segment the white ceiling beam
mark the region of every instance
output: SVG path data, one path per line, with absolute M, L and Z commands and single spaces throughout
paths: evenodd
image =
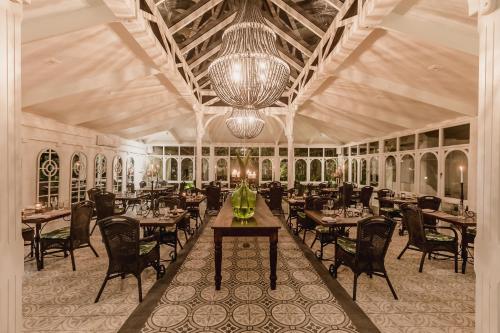
M 479 35 L 476 27 L 469 26 L 464 24 L 456 23 L 449 20 L 441 22 L 434 22 L 431 20 L 420 18 L 411 14 L 401 15 L 392 13 L 385 17 L 379 27 L 385 30 L 402 33 L 408 36 L 431 44 L 440 46 L 477 56 L 479 53 Z
M 371 75 L 358 71 L 349 69 L 345 69 L 336 73 L 335 76 L 348 81 L 374 89 L 396 95 L 427 104 L 452 111 L 463 115 L 472 116 L 477 116 L 477 106 L 455 98 L 449 98 L 437 92 L 432 92 L 420 90 L 416 88 L 377 77 L 369 76 Z
M 23 20 L 21 32 L 22 40 L 23 44 L 56 36 L 61 35 L 88 28 L 94 26 L 108 23 L 117 19 L 109 9 L 104 5 L 92 6 L 69 12 L 51 14 Z
M 325 0 L 323 1 L 334 8 L 338 11 L 342 8 L 343 4 L 340 0 Z
M 312 22 L 306 17 L 294 8 L 282 0 L 272 0 L 272 2 L 282 9 L 284 11 L 311 31 L 315 34 L 320 37 L 324 37 L 323 36 L 325 32 L 315 24 Z
M 45 83 L 34 88 L 25 90 L 23 93 L 22 104 L 23 108 L 67 96 L 81 93 L 86 91 L 107 88 L 111 89 L 122 86 L 124 83 L 149 76 L 159 74 L 158 70 L 154 69 L 144 63 L 142 66 L 136 66 L 113 72 L 103 72 L 99 75 L 94 77 L 89 77 L 83 78 L 77 81 L 66 81 L 62 82 L 55 80 L 49 80 Z
M 193 69 L 197 67 L 203 63 L 205 61 L 214 55 L 219 51 L 221 47 L 221 43 L 218 44 L 218 45 L 212 48 L 207 52 L 205 52 L 191 63 L 189 65 L 190 68 Z
M 223 19 L 207 31 L 205 32 L 201 35 L 190 42 L 181 49 L 181 53 L 185 55 L 187 53 L 197 46 L 199 45 L 212 36 L 230 24 L 234 19 L 236 15 L 236 11 L 234 13 L 224 19 Z
M 298 72 L 301 72 L 303 68 L 302 67 L 293 56 L 290 55 L 285 51 L 280 48 L 279 47 L 278 51 L 280 55 L 288 64 L 296 69 L 297 69 Z
M 304 45 L 297 40 L 296 37 L 291 35 L 285 31 L 280 27 L 272 20 L 265 18 L 265 19 L 267 23 L 278 35 L 289 43 L 298 50 L 308 57 L 312 56 L 312 51 L 311 51 Z
M 169 28 L 170 32 L 174 34 L 179 31 L 210 10 L 216 6 L 224 0 L 208 0 L 210 1 L 205 1 L 205 3 L 199 7 L 194 10 L 186 16 Z

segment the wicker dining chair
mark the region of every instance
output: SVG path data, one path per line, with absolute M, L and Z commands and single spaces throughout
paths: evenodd
M 419 272 L 422 272 L 425 259 L 426 256 L 436 252 L 447 252 L 452 254 L 454 259 L 454 265 L 455 273 L 458 273 L 458 235 L 455 229 L 448 227 L 429 226 L 424 224 L 423 215 L 421 209 L 412 205 L 404 205 L 400 208 L 402 209 L 403 219 L 408 229 L 408 242 L 397 258 L 400 259 L 408 249 L 414 250 L 422 252 L 419 269 Z M 437 232 L 438 230 L 448 230 L 454 235 L 452 236 Z
M 368 208 L 371 212 L 370 203 L 370 202 L 374 189 L 372 186 L 365 186 L 361 188 L 361 189 L 359 197 L 359 201 L 363 206 L 363 208 Z
M 275 212 L 279 215 L 284 215 L 284 212 L 282 206 L 283 192 L 281 186 L 272 186 L 269 191 L 269 199 L 266 199 L 266 202 L 271 212 L 275 213 Z
M 143 270 L 149 267 L 153 267 L 156 271 L 157 279 L 164 275 L 165 268 L 160 262 L 160 250 L 158 241 L 155 235 L 140 240 L 140 228 L 138 220 L 125 216 L 113 216 L 99 220 L 98 223 L 108 256 L 108 267 L 105 278 L 94 302 L 98 302 L 106 285 L 109 280 L 119 277 L 124 278 L 129 274 L 134 275 L 138 283 L 139 302 L 142 302 L 142 285 L 141 274 Z
M 66 258 L 68 251 L 70 255 L 73 272 L 76 268 L 74 253 L 74 250 L 82 248 L 89 247 L 98 258 L 98 254 L 92 245 L 90 239 L 90 223 L 94 209 L 94 203 L 90 201 L 82 201 L 72 206 L 70 226 L 58 229 L 42 234 L 40 239 L 41 251 L 41 266 L 43 269 L 44 263 L 44 256 L 62 252 Z
M 441 198 L 435 196 L 425 195 L 427 196 L 422 196 L 417 198 L 418 206 L 420 209 L 424 209 L 439 210 L 442 200 Z M 424 215 L 423 220 L 424 224 L 428 226 L 436 226 L 437 222 L 437 220 L 435 217 L 425 216 Z
M 92 235 L 97 225 L 99 220 L 112 216 L 117 215 L 121 215 L 125 213 L 125 208 L 116 207 L 115 202 L 115 197 L 116 197 L 114 193 L 103 191 L 95 193 L 94 197 L 96 216 L 96 223 L 92 229 L 91 234 Z
M 396 222 L 384 216 L 375 216 L 366 218 L 358 222 L 356 239 L 352 239 L 340 236 L 335 239 L 335 257 L 334 262 L 330 267 L 330 272 L 334 278 L 337 278 L 337 273 L 338 269 L 342 264 L 348 267 L 354 272 L 353 295 L 353 300 L 356 301 L 357 284 L 358 278 L 362 273 L 366 273 L 370 278 L 374 275 L 384 277 L 395 299 L 398 299 L 397 295 L 388 276 L 385 266 L 385 257 L 396 226 Z
M 206 189 L 207 202 L 207 206 L 205 211 L 205 215 L 210 215 L 212 216 L 217 215 L 221 208 L 221 189 L 219 186 L 213 185 L 209 185 Z

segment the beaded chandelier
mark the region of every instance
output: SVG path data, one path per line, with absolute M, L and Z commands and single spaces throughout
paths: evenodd
M 276 46 L 276 35 L 272 29 L 267 26 L 260 10 L 256 4 L 257 0 L 242 0 L 242 5 L 231 26 L 223 33 L 221 49 L 217 58 L 209 65 L 208 72 L 214 91 L 222 101 L 236 108 L 259 109 L 270 106 L 280 98 L 289 80 L 290 69 L 287 63 L 280 58 Z
M 254 138 L 260 134 L 264 126 L 264 121 L 261 115 L 259 110 L 251 109 L 242 109 L 234 108 L 231 112 L 230 116 L 226 120 L 226 125 L 233 135 L 238 138 L 243 139 L 250 139 Z

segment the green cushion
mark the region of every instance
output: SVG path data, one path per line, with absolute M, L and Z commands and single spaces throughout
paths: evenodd
M 152 241 L 148 242 L 142 242 L 140 245 L 140 255 L 145 255 L 149 253 L 154 249 L 157 244 L 157 242 L 155 241 Z
M 453 241 L 456 239 L 452 236 L 451 236 L 435 232 L 427 231 L 425 237 L 426 235 L 426 239 L 430 241 L 437 241 L 446 242 Z
M 306 214 L 303 212 L 297 212 L 298 216 L 303 219 L 307 218 L 306 217 Z
M 476 235 L 476 227 L 470 227 L 467 229 L 467 233 L 474 236 Z
M 395 208 L 384 207 L 379 209 L 381 210 L 379 211 L 390 212 L 399 212 L 399 209 Z
M 319 233 L 330 233 L 330 228 L 326 226 L 316 226 L 315 230 Z
M 54 230 L 50 232 L 42 234 L 41 237 L 43 239 L 61 239 L 61 240 L 65 239 L 69 239 L 70 235 L 70 227 L 65 227 L 63 228 Z
M 349 253 L 354 254 L 356 253 L 356 242 L 355 240 L 347 239 L 349 238 L 338 237 L 337 242 L 338 245 L 345 251 Z

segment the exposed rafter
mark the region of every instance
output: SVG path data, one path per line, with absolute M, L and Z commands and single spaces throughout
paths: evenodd
M 325 2 L 329 5 L 336 9 L 338 12 L 342 8 L 343 4 L 340 0 L 322 0 Z
M 278 22 L 265 17 L 267 24 L 282 38 L 306 56 L 309 57 L 312 55 L 312 51 L 308 48 L 307 44 L 302 40 L 297 39 L 290 31 L 291 30 Z
M 270 0 L 275 4 L 303 25 L 318 36 L 322 38 L 325 32 L 308 18 L 303 14 L 298 11 L 294 6 L 287 3 L 283 0 Z
M 199 2 L 188 12 L 173 25 L 169 29 L 172 34 L 176 33 L 200 17 L 205 13 L 213 8 L 224 0 L 206 0 Z
M 220 42 L 217 44 L 209 50 L 205 52 L 200 54 L 197 58 L 192 59 L 189 65 L 191 69 L 197 68 L 199 66 L 208 59 L 218 53 L 221 47 L 221 43 Z

